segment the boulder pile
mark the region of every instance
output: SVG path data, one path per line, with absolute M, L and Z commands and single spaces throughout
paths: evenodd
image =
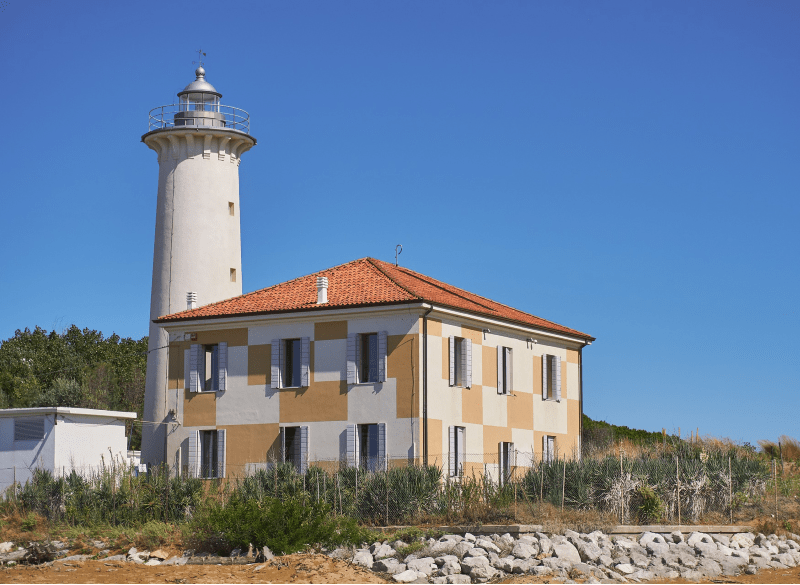
M 775 535 L 740 533 L 732 535 L 674 532 L 667 534 L 644 532 L 636 538 L 609 536 L 600 531 L 583 534 L 567 530 L 563 535 L 538 533 L 514 537 L 509 534 L 485 536 L 447 534 L 437 540 L 423 540 L 411 547 L 402 541 L 380 542 L 355 550 L 337 549 L 329 554 L 335 558 L 348 558 L 353 564 L 384 574 L 399 583 L 480 583 L 514 574 L 528 574 L 564 579 L 583 579 L 590 583 L 642 581 L 684 578 L 689 581 L 756 573 L 761 569 L 794 567 L 800 565 L 800 546 L 796 541 Z M 415 548 L 412 554 L 403 553 Z

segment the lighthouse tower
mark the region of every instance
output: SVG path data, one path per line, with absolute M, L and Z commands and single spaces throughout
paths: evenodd
M 169 338 L 167 333 L 151 320 L 194 306 L 207 304 L 242 294 L 240 218 L 238 169 L 241 155 L 255 145 L 256 141 L 249 133 L 249 115 L 245 111 L 220 104 L 221 95 L 205 78 L 205 71 L 201 65 L 196 71 L 196 79 L 178 94 L 179 103 L 155 108 L 150 112 L 149 130 L 141 140 L 158 155 L 159 170 L 148 353 L 141 459 L 143 463 L 177 465 L 177 461 L 166 461 L 166 444 L 171 418 L 170 413 L 182 398 L 182 392 L 168 389 L 167 371 Z M 186 298 L 190 292 L 195 294 L 190 302 Z

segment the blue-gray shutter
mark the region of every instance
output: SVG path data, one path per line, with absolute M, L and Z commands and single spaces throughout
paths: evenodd
M 200 476 L 200 457 L 199 448 L 200 444 L 199 435 L 199 431 L 194 431 L 189 436 L 189 455 L 188 460 L 189 476 L 196 478 Z
M 513 350 L 510 348 L 505 348 L 506 358 L 506 384 L 505 393 L 509 394 L 513 393 L 514 388 L 513 383 Z
M 285 427 L 280 427 L 279 431 L 280 445 L 280 452 L 279 456 L 281 464 L 286 462 L 286 432 Z
M 310 337 L 303 337 L 301 340 L 301 377 L 300 386 L 305 387 L 309 387 L 310 383 Z
M 226 429 L 221 429 L 216 432 L 218 433 L 217 440 L 218 441 L 217 448 L 217 478 L 226 478 Z
M 356 351 L 358 338 L 358 334 L 354 333 L 349 333 L 347 337 L 347 383 L 352 385 L 357 383 L 357 374 Z
M 217 390 L 220 392 L 225 392 L 227 388 L 228 355 L 228 346 L 227 342 L 220 342 L 218 345 L 218 355 L 217 359 L 218 373 Z
M 387 355 L 388 351 L 387 336 L 387 331 L 380 331 L 378 334 L 378 382 L 385 382 L 387 377 Z
M 457 437 L 456 446 L 456 471 L 457 475 L 462 476 L 465 457 L 465 451 L 466 447 L 465 438 L 465 433 L 466 429 L 463 427 L 457 427 L 456 430 Z
M 542 358 L 542 399 L 547 400 L 549 396 L 548 393 L 548 355 L 543 353 Z
M 358 467 L 358 440 L 357 425 L 353 424 L 351 425 L 347 425 L 346 432 L 347 454 L 346 452 L 347 463 L 348 467 Z
M 388 470 L 386 434 L 386 423 L 378 423 L 378 460 L 376 469 L 384 470 Z
M 454 336 L 449 336 L 449 385 L 454 386 L 456 381 L 455 370 L 455 340 Z
M 281 373 L 282 369 L 281 358 L 281 353 L 282 339 L 273 339 L 271 347 L 271 388 L 281 388 Z
M 300 434 L 299 441 L 297 441 L 299 451 L 298 455 L 299 467 L 298 471 L 302 474 L 306 472 L 308 467 L 309 441 L 309 430 L 308 426 L 300 426 L 299 428 Z
M 456 430 L 454 426 L 449 426 L 449 474 L 452 478 L 457 475 L 457 471 L 456 450 Z
M 555 398 L 559 403 L 561 400 L 561 360 L 560 356 L 554 356 L 554 364 L 555 374 L 554 378 L 555 394 Z
M 201 361 L 204 363 L 205 358 L 202 345 L 198 344 L 192 344 L 190 347 L 190 361 L 189 384 L 189 388 L 190 392 L 197 392 L 201 391 L 200 382 L 200 365 Z
M 497 394 L 505 394 L 504 379 L 503 354 L 503 347 L 498 345 L 497 348 Z
M 516 452 L 514 442 L 509 443 L 509 469 L 513 472 L 513 468 L 517 466 L 516 459 Z
M 498 483 L 502 485 L 504 481 L 506 472 L 504 464 L 504 443 L 499 441 L 498 446 Z
M 463 343 L 463 353 L 464 369 L 463 373 L 464 385 L 465 388 L 471 388 L 472 384 L 472 340 L 467 338 Z

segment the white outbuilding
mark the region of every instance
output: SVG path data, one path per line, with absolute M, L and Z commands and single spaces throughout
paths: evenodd
M 8 488 L 15 482 L 23 484 L 31 478 L 36 468 L 46 469 L 58 477 L 74 471 L 86 475 L 100 470 L 104 465 L 109 466 L 113 460 L 126 465 L 130 463 L 126 435 L 126 421 L 136 419 L 136 413 L 78 408 L 54 407 L 0 409 L 0 492 Z

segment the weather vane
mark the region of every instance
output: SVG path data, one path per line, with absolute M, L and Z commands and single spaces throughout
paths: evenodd
M 202 67 L 205 63 L 201 59 L 207 55 L 204 51 L 203 53 L 201 49 L 197 50 L 198 54 L 198 61 L 193 61 L 193 64 L 198 64 Z

